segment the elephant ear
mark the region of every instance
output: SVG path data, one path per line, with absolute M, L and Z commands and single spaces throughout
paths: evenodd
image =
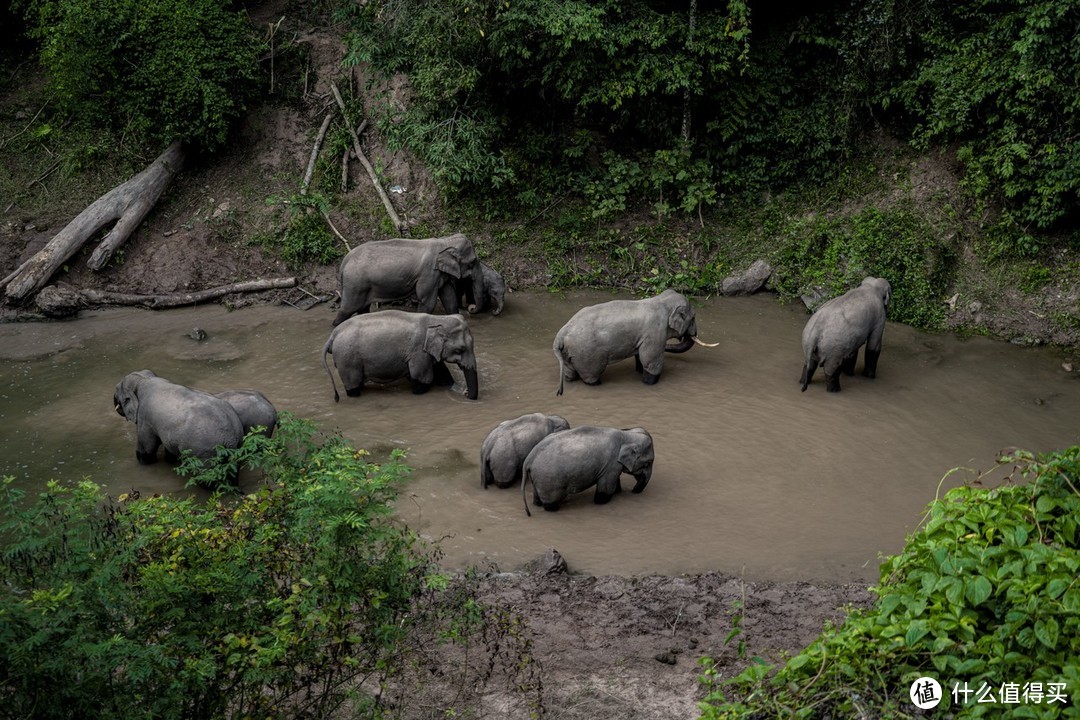
M 139 371 L 131 373 L 122 380 L 114 395 L 114 401 L 120 408 L 124 417 L 137 423 L 139 405 L 138 388 L 144 378 L 155 376 L 149 371 Z
M 452 247 L 447 247 L 438 253 L 435 260 L 435 266 L 437 270 L 455 278 L 461 278 L 463 274 L 461 259 L 457 249 Z
M 679 304 L 673 308 L 669 314 L 668 323 L 669 328 L 675 330 L 679 336 L 684 335 L 689 327 L 690 317 L 690 309 L 688 304 Z
M 629 473 L 640 465 L 641 451 L 640 445 L 636 441 L 623 443 L 618 456 L 618 461 L 625 471 Z
M 427 328 L 423 348 L 426 353 L 437 359 L 442 359 L 444 355 L 444 351 L 448 338 L 446 330 L 442 325 L 432 325 Z

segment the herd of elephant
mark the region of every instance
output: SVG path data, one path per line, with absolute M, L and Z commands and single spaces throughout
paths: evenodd
M 473 338 L 461 309 L 502 313 L 506 286 L 499 273 L 480 262 L 470 241 L 462 233 L 440 238 L 370 241 L 350 251 L 340 264 L 341 304 L 322 352 L 322 363 L 329 377 L 335 402 L 341 400 L 326 356 L 331 355 L 347 396 L 357 397 L 368 381 L 387 383 L 407 377 L 417 395 L 428 391 L 433 384 L 453 385 L 447 362 L 457 365 L 464 375 L 468 399 L 477 399 L 479 391 Z M 651 478 L 654 456 L 653 440 L 646 428 L 573 427 L 560 416 L 531 413 L 498 424 L 483 441 L 480 458 L 482 487 L 520 485 L 524 502 L 527 483 L 533 485 L 533 504 L 554 512 L 568 496 L 595 487 L 594 502 L 603 505 L 621 490 L 620 477 L 625 473 L 635 478 L 634 493 L 642 492 Z M 214 395 L 168 381 L 147 369 L 129 373 L 114 389 L 116 412 L 137 425 L 136 459 L 143 464 L 155 462 L 160 447 L 168 461 L 176 461 L 186 451 L 204 459 L 214 457 L 219 447 L 236 448 L 252 429 L 271 435 L 277 422 L 276 410 L 262 392 L 238 389 Z M 632 357 L 644 384 L 655 385 L 662 373 L 665 353 L 686 353 L 695 343 L 712 347 L 698 339 L 694 307 L 686 297 L 671 289 L 641 300 L 614 300 L 582 308 L 557 332 L 552 347 L 561 372 L 557 395 L 562 395 L 565 380 L 597 385 L 607 365 Z M 864 376 L 875 377 L 891 289 L 886 279 L 868 277 L 857 287 L 821 305 L 808 320 L 802 334 L 804 360 L 800 384 L 805 392 L 819 364 L 825 372 L 826 391 L 840 391 L 839 374 L 854 375 L 858 350 L 865 345 Z M 390 309 L 370 312 L 372 303 L 415 299 L 417 312 Z M 432 314 L 438 299 L 447 314 Z

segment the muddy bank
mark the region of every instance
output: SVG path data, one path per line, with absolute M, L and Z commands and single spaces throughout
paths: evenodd
M 841 621 L 847 607 L 867 607 L 873 598 L 865 586 L 798 583 L 757 583 L 717 573 L 671 577 L 583 576 L 543 572 L 530 574 L 499 574 L 488 577 L 481 585 L 485 599 L 520 611 L 533 635 L 533 652 L 543 668 L 544 704 L 548 717 L 593 719 L 683 720 L 698 716 L 697 703 L 704 693 L 698 680 L 701 656 L 712 657 L 721 678 L 730 678 L 745 669 L 755 656 L 774 662 L 785 652 L 797 652 L 817 637 L 826 621 Z M 735 626 L 742 632 L 726 641 Z

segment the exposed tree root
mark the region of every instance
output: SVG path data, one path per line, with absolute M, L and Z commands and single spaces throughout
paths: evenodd
M 105 305 L 138 306 L 154 309 L 161 309 L 192 305 L 216 299 L 229 294 L 251 292 L 295 287 L 298 281 L 295 277 L 239 282 L 191 293 L 152 294 L 147 295 L 87 289 L 79 290 L 66 285 L 49 286 L 38 292 L 35 303 L 43 313 L 52 317 L 62 317 L 71 315 L 84 307 Z

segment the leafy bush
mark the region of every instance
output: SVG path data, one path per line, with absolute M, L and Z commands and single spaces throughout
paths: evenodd
M 0 716 L 94 718 L 329 717 L 347 709 L 359 716 L 377 716 L 386 679 L 408 666 L 403 648 L 416 648 L 415 633 L 427 639 L 427 651 L 482 631 L 477 622 L 499 618 L 506 628 L 498 640 L 503 651 L 514 648 L 512 622 L 481 607 L 469 592 L 454 594 L 456 614 L 437 598 L 451 581 L 436 572 L 434 555 L 408 529 L 390 519 L 395 491 L 407 472 L 399 452 L 380 465 L 339 438 L 319 439 L 310 423 L 283 415 L 273 440 L 250 434 L 234 461 L 259 467 L 270 482 L 245 498 L 214 497 L 208 501 L 127 495 L 111 502 L 88 480 L 69 487 L 53 481 L 32 504 L 5 479 L 0 495 Z
M 1019 254 L 1032 254 L 1039 249 L 1031 231 L 1049 229 L 1075 218 L 1080 180 L 1080 146 L 1076 133 L 1080 96 L 1075 90 L 1080 68 L 1075 42 L 1080 10 L 1078 2 L 1032 2 L 1002 3 L 994 0 L 927 5 L 912 53 L 918 60 L 907 77 L 886 94 L 886 103 L 894 103 L 908 113 L 917 143 L 959 144 L 958 157 L 966 166 L 966 183 L 976 196 L 1002 205 L 1001 231 L 1009 238 L 1006 247 Z
M 938 679 L 945 691 L 939 710 L 961 711 L 964 718 L 1008 713 L 1008 717 L 1074 717 L 1075 706 L 1047 702 L 1055 687 L 1075 696 L 1080 677 L 1080 446 L 1038 457 L 1022 451 L 1005 458 L 1027 482 L 1007 482 L 994 490 L 972 485 L 954 489 L 930 505 L 924 528 L 909 537 L 902 553 L 883 562 L 874 608 L 852 612 L 840 627 L 827 627 L 817 640 L 770 675 L 771 667 L 759 661 L 731 682 L 726 692 L 720 688 L 707 660 L 704 679 L 712 691 L 701 706 L 704 718 L 909 717 L 913 709 L 906 694 L 913 681 L 925 675 Z M 1037 684 L 1045 694 L 1041 701 L 1007 704 L 976 703 L 972 694 L 954 704 L 951 689 L 978 691 L 986 684 L 997 698 L 1003 686 L 1012 684 L 1017 692 L 1027 683 Z
M 343 255 L 342 245 L 329 229 L 322 214 L 329 211 L 330 200 L 321 194 L 296 195 L 286 198 L 271 198 L 266 202 L 280 205 L 283 209 L 279 216 L 283 221 L 283 229 L 276 233 L 263 234 L 260 239 L 263 246 L 276 254 L 292 269 L 297 269 L 307 262 L 312 261 L 324 264 L 336 263 Z
M 41 42 L 41 55 L 60 104 L 77 119 L 88 118 L 100 125 L 103 120 L 137 141 L 163 145 L 178 139 L 200 144 L 209 151 L 223 145 L 231 124 L 244 110 L 246 102 L 251 99 L 259 72 L 257 58 L 261 48 L 242 14 L 228 10 L 229 4 L 218 0 L 25 0 L 25 9 L 32 35 Z
M 783 228 L 774 260 L 776 271 L 773 278 L 774 286 L 786 297 L 797 297 L 817 286 L 828 296 L 834 296 L 858 285 L 865 276 L 885 277 L 891 283 L 893 295 L 889 311 L 889 319 L 924 328 L 937 328 L 943 320 L 943 295 L 952 267 L 951 250 L 939 243 L 930 224 L 907 207 L 885 209 L 868 207 L 858 214 L 834 218 L 816 217 L 791 221 Z

